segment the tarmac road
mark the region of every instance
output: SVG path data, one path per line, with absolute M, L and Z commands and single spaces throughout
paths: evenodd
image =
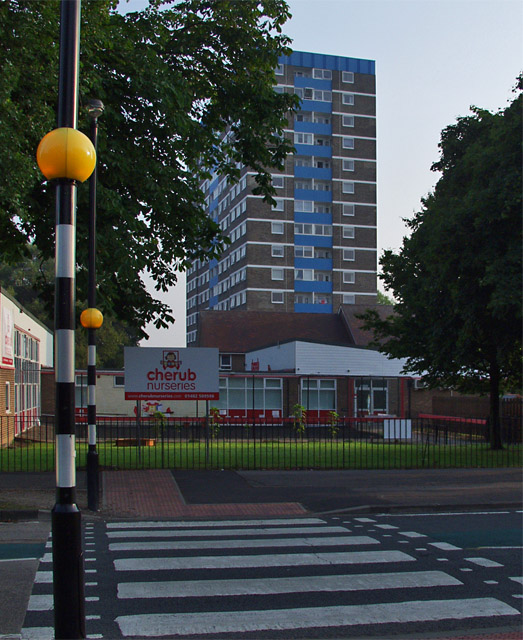
M 437 511 L 456 509 L 468 510 L 481 508 L 498 509 L 508 508 L 521 509 L 522 499 L 521 469 L 439 469 L 432 470 L 342 471 L 173 471 L 174 488 L 179 490 L 183 504 L 202 506 L 202 518 L 206 509 L 221 504 L 236 505 L 240 514 L 244 503 L 300 503 L 310 513 L 349 513 L 391 513 L 416 510 Z M 43 545 L 48 538 L 50 523 L 49 499 L 54 495 L 55 473 L 18 473 L 0 474 L 0 504 L 3 491 L 9 494 L 10 511 L 0 512 L 0 520 L 26 518 L 23 522 L 0 522 L 0 639 L 4 633 L 18 638 L 23 621 Z M 28 492 L 43 496 L 43 511 L 24 509 Z M 84 519 L 110 519 L 119 517 L 117 512 L 92 514 L 84 509 Z M 77 485 L 82 497 L 85 489 L 85 473 L 79 471 Z M 129 472 L 140 478 L 148 478 L 147 472 Z M 19 495 L 22 509 L 11 508 Z

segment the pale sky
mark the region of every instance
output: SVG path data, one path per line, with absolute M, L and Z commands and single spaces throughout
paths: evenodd
M 420 207 L 420 200 L 432 190 L 439 176 L 429 169 L 438 158 L 438 144 L 442 129 L 455 122 L 457 117 L 469 115 L 469 106 L 474 105 L 493 111 L 504 108 L 513 97 L 512 89 L 523 68 L 523 2 L 519 0 L 288 0 L 293 18 L 284 25 L 284 32 L 293 39 L 292 47 L 297 50 L 376 60 L 377 91 L 378 257 L 385 248 L 399 250 L 406 231 L 401 218 L 410 218 Z M 176 321 L 172 329 L 163 331 L 150 330 L 150 338 L 142 346 L 185 346 L 185 277 L 181 276 L 175 289 L 163 298 L 174 310 Z M 126 5 L 131 10 L 145 6 L 144 0 L 133 0 Z

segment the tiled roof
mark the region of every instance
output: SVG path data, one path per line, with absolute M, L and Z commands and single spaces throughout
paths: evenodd
M 306 340 L 321 343 L 347 346 L 355 344 L 339 314 L 327 314 L 255 311 L 213 311 L 209 310 L 200 312 L 198 329 L 199 339 L 198 346 L 219 348 L 221 352 L 241 353 L 275 344 L 292 340 Z
M 340 308 L 340 315 L 345 319 L 345 323 L 349 334 L 353 339 L 353 343 L 357 346 L 367 346 L 373 339 L 373 332 L 362 329 L 364 322 L 358 316 L 365 313 L 368 309 L 372 309 L 378 312 L 380 318 L 384 319 L 393 313 L 393 306 L 389 305 L 342 305 Z

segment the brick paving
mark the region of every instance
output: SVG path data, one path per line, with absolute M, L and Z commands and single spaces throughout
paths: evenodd
M 113 516 L 130 517 L 180 518 L 187 517 L 193 518 L 246 517 L 273 517 L 297 515 L 304 515 L 306 511 L 301 504 L 294 502 L 269 503 L 205 504 L 187 505 L 171 473 L 167 470 L 141 470 L 139 471 L 104 471 L 103 476 L 103 511 L 109 513 Z

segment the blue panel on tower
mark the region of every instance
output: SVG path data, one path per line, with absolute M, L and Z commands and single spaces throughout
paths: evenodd
M 314 167 L 295 166 L 294 171 L 295 177 L 310 178 L 332 180 L 332 169 L 322 169 Z
M 327 135 L 332 135 L 332 126 L 329 124 L 325 124 L 310 122 L 301 122 L 294 120 L 294 131 L 299 132 L 306 132 Z
M 294 288 L 295 292 L 307 292 L 328 293 L 332 293 L 332 282 L 305 281 L 294 281 Z
M 281 56 L 278 63 L 314 68 L 319 68 L 344 71 L 350 71 L 358 73 L 375 75 L 375 61 L 322 54 L 297 51 L 293 51 L 289 56 Z
M 318 202 L 325 202 L 329 203 L 332 202 L 332 191 L 324 191 L 304 189 L 294 189 L 294 198 L 297 200 L 310 200 Z
M 328 225 L 332 224 L 332 214 L 299 212 L 295 212 L 294 216 L 294 220 L 296 223 L 315 224 L 324 224 Z
M 332 236 L 317 236 L 309 235 L 295 234 L 295 244 L 304 246 L 327 247 L 332 247 Z
M 331 80 L 320 79 L 316 78 L 295 76 L 294 81 L 294 86 L 297 87 L 308 88 L 312 88 L 330 91 L 332 87 L 332 83 Z
M 332 157 L 332 147 L 328 146 L 319 145 L 295 144 L 296 154 L 299 155 L 311 155 L 325 157 Z
M 294 267 L 304 269 L 314 269 L 326 271 L 332 271 L 333 263 L 332 259 L 312 258 L 294 258 Z
M 332 304 L 302 304 L 294 303 L 294 311 L 297 313 L 332 313 Z
M 319 101 L 311 100 L 302 100 L 300 106 L 301 110 L 306 111 L 311 111 L 327 113 L 332 113 L 332 102 Z

